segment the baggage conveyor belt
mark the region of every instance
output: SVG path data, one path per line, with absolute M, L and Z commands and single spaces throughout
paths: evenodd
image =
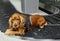
M 24 36 L 25 37 L 32 37 L 38 39 L 60 39 L 60 14 L 54 14 L 56 15 L 47 16 L 43 16 L 45 17 L 47 22 L 48 22 L 48 27 L 47 25 L 44 29 L 40 29 L 40 32 L 39 30 L 38 32 L 39 28 L 37 28 L 37 27 L 32 30 L 28 31 Z M 0 30 L 3 32 L 5 32 L 8 27 L 8 21 L 9 17 L 13 14 L 11 13 L 17 12 L 15 8 L 14 8 L 10 2 L 5 2 L 7 3 L 0 3 Z M 27 14 L 26 16 L 28 16 Z M 27 25 L 29 25 L 28 23 Z M 4 5 L 1 5 L 2 4 Z

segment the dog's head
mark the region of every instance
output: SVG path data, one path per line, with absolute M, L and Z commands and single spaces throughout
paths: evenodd
M 9 25 L 11 29 L 11 27 L 15 29 L 16 29 L 20 27 L 21 20 L 19 14 L 13 14 L 9 20 Z
M 19 17 L 15 17 L 11 19 L 13 20 L 11 21 L 13 29 L 14 28 L 18 28 L 20 24 L 20 22 L 21 22 Z

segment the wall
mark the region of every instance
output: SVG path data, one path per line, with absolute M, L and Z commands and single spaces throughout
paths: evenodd
M 27 14 L 40 13 L 42 15 L 48 15 L 48 14 L 40 10 L 38 10 L 38 8 L 39 0 L 9 0 L 19 12 L 23 12 L 23 13 Z
M 22 12 L 21 5 L 21 0 L 9 0 L 13 5 L 16 9 L 17 10 L 20 12 Z

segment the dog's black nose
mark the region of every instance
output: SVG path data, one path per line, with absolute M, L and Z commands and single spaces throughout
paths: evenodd
M 17 27 L 16 23 L 14 26 Z

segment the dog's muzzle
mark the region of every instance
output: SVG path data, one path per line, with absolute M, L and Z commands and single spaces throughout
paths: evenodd
M 19 28 L 17 28 L 17 24 L 15 24 L 13 28 L 13 31 L 15 31 Z
M 15 24 L 14 27 L 15 29 L 17 26 L 17 24 Z

